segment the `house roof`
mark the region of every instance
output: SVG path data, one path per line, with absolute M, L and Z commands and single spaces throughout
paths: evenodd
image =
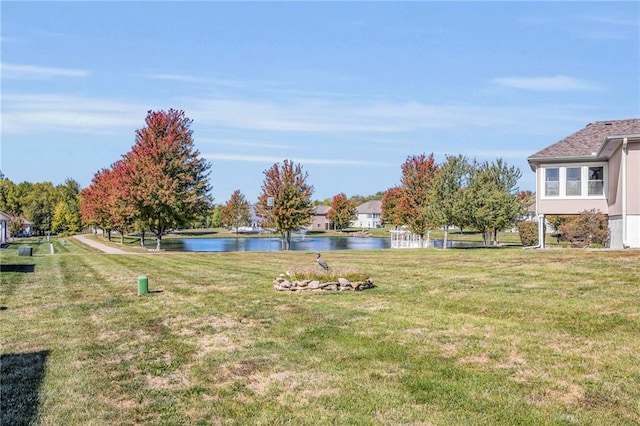
M 313 207 L 314 211 L 314 214 L 317 215 L 326 215 L 331 208 L 331 206 L 321 205 L 317 205 Z
M 362 204 L 357 207 L 357 213 L 360 214 L 368 214 L 381 213 L 382 207 L 381 209 L 382 203 L 380 200 L 372 200 Z
M 589 124 L 584 128 L 528 157 L 530 163 L 542 160 L 583 159 L 594 159 L 602 158 L 602 148 L 610 138 L 614 137 L 631 136 L 640 137 L 640 119 L 629 119 L 625 120 L 598 121 Z

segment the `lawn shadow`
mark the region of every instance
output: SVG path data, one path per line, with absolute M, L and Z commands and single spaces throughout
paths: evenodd
M 0 355 L 0 425 L 27 425 L 34 424 L 37 416 L 40 403 L 40 388 L 44 378 L 46 365 L 50 350 L 29 353 L 5 354 Z
M 0 264 L 0 272 L 14 272 L 31 273 L 35 272 L 35 264 Z

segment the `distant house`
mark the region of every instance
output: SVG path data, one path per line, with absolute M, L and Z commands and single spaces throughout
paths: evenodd
M 362 228 L 377 228 L 382 226 L 381 220 L 382 206 L 382 201 L 378 200 L 372 200 L 362 204 L 357 207 L 357 219 L 351 223 L 351 227 Z
M 330 206 L 322 205 L 318 205 L 313 208 L 314 215 L 312 216 L 312 220 L 307 230 L 313 231 L 326 230 L 332 229 L 332 223 L 327 217 L 328 212 L 331 208 Z
M 528 161 L 532 170 L 536 172 L 536 213 L 540 218 L 552 214 L 578 214 L 586 210 L 595 209 L 609 216 L 610 248 L 640 248 L 640 118 L 626 120 L 600 121 L 589 124 L 583 129 L 528 157 Z

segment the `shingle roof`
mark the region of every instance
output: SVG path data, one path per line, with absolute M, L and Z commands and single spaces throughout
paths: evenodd
M 367 202 L 366 202 L 358 206 L 357 207 L 357 213 L 360 214 L 368 214 L 381 213 L 381 208 L 382 202 L 379 200 L 372 200 Z
M 607 137 L 622 135 L 636 135 L 640 134 L 640 119 L 628 119 L 626 120 L 600 121 L 588 124 L 586 127 L 530 156 L 528 160 L 570 157 L 591 157 L 597 153 L 605 141 Z
M 321 205 L 316 205 L 318 206 L 314 206 L 314 211 L 315 215 L 326 215 L 331 208 L 331 206 Z

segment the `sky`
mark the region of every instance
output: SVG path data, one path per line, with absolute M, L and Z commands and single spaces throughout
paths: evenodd
M 180 109 L 191 119 L 195 147 L 212 164 L 210 177 L 214 201 L 223 205 L 238 188 L 252 202 L 258 199 L 266 170 L 288 158 L 301 165 L 314 189 L 313 200 L 323 200 L 339 194 L 368 196 L 400 184 L 401 166 L 409 156 L 433 153 L 438 162 L 458 153 L 483 162 L 500 158 L 522 171 L 518 189 L 535 191 L 535 176 L 527 164 L 527 157 L 595 121 L 640 118 L 640 2 L 267 2 L 1 2 L 1 171 L 12 181 L 63 183 L 69 177 L 88 187 L 95 172 L 112 164 L 130 150 L 149 110 Z

